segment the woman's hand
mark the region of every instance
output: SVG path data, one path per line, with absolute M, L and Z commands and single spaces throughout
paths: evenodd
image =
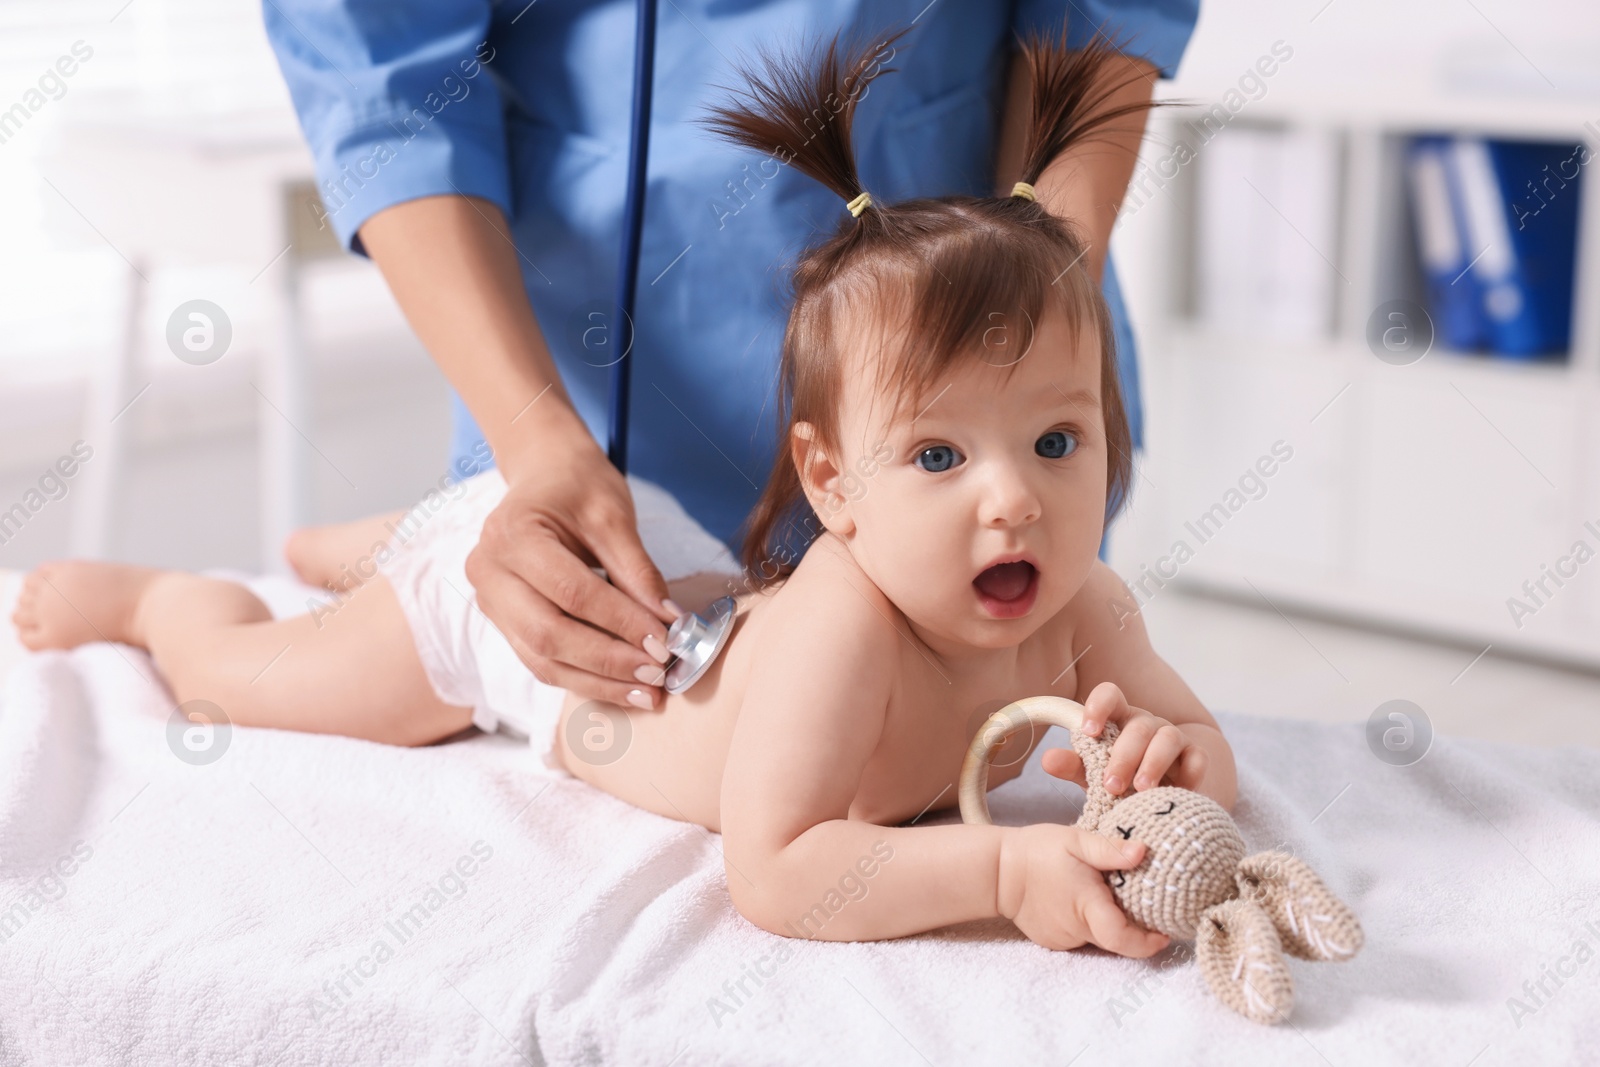
M 463 398 L 492 447 L 510 492 L 488 519 L 466 567 L 481 608 L 538 678 L 591 698 L 651 708 L 659 703 L 666 625 L 676 614 L 662 605 L 668 589 L 639 542 L 630 492 L 572 407 L 528 299 L 516 244 L 502 212 L 493 203 L 457 194 L 410 199 L 373 214 L 360 228 L 361 241 L 382 272 L 410 324 Z M 596 563 L 605 568 L 611 585 L 589 570 Z
M 1014 922 L 1029 939 L 1051 950 L 1073 949 L 1090 942 L 1108 951 L 1134 958 L 1146 958 L 1165 948 L 1170 939 L 1135 925 L 1118 905 L 1104 879 L 1102 871 L 1132 869 L 1143 860 L 1146 845 L 1138 841 L 1123 842 L 1072 827 L 1047 823 L 1018 827 L 1008 833 L 1001 846 L 997 898 L 999 913 Z
M 1205 750 L 1178 725 L 1142 709 L 1132 707 L 1117 684 L 1105 681 L 1094 688 L 1085 704 L 1086 712 L 1082 729 L 1087 736 L 1099 736 L 1106 722 L 1115 722 L 1120 730 L 1111 750 L 1103 782 L 1110 795 L 1120 795 L 1131 785 L 1139 792 L 1165 783 L 1197 790 L 1209 764 Z M 1049 749 L 1041 755 L 1041 764 L 1048 773 L 1086 787 L 1083 765 L 1076 752 L 1069 749 Z
M 664 603 L 668 588 L 638 538 L 634 506 L 625 480 L 579 423 L 539 435 L 535 456 L 523 455 L 513 466 L 518 478 L 485 522 L 478 544 L 467 560 L 466 573 L 477 591 L 479 606 L 539 679 L 592 698 L 649 709 L 659 705 L 664 674 L 666 626 L 677 614 Z M 567 417 L 550 410 L 542 413 L 555 424 L 566 423 Z M 604 568 L 610 584 L 590 569 L 595 563 Z

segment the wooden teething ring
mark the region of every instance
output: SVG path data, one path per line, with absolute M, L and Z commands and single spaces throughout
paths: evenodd
M 959 779 L 959 806 L 964 823 L 992 825 L 987 802 L 987 788 L 991 756 L 1009 736 L 1025 728 L 1036 726 L 1060 726 L 1074 732 L 1081 728 L 1086 710 L 1082 704 L 1064 697 L 1036 696 L 1018 700 L 998 710 L 986 719 L 972 740 L 964 760 Z

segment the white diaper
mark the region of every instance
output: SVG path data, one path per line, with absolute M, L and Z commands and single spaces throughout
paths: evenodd
M 476 592 L 465 576 L 465 560 L 477 543 L 484 520 L 506 494 L 506 482 L 497 470 L 491 470 L 432 492 L 391 528 L 393 554 L 380 568 L 396 592 L 426 674 L 436 695 L 446 704 L 473 708 L 473 723 L 488 733 L 502 728 L 528 738 L 546 768 L 563 775 L 553 745 L 565 689 L 541 682 L 522 662 L 503 635 L 477 607 Z M 737 576 L 741 569 L 725 545 L 700 526 L 665 489 L 629 475 L 641 541 L 666 580 L 707 572 Z

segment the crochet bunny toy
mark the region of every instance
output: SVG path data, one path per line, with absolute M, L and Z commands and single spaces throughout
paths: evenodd
M 960 775 L 960 808 L 965 823 L 991 823 L 986 800 L 989 759 L 1006 737 L 1026 727 L 1058 725 L 1071 731 L 1073 747 L 1084 763 L 1087 799 L 1076 827 L 1119 839 L 1145 842 L 1145 859 L 1132 870 L 1107 872 L 1107 882 L 1122 908 L 1136 924 L 1176 939 L 1194 939 L 1197 961 L 1211 989 L 1225 1004 L 1254 1021 L 1272 1024 L 1287 1018 L 1293 1003 L 1293 986 L 1283 953 L 1309 960 L 1345 960 L 1355 955 L 1364 941 L 1358 920 L 1303 861 L 1285 852 L 1272 851 L 1246 856 L 1244 840 L 1230 815 L 1209 796 L 1165 785 L 1116 799 L 1101 785 L 1116 727 L 1107 723 L 1099 739 L 1082 735 L 1083 705 L 1065 698 L 1044 696 L 1015 701 L 990 716 L 973 740 Z

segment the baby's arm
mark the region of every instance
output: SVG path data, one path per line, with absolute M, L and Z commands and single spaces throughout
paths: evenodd
M 1152 648 L 1137 602 L 1119 577 L 1107 565 L 1097 562 L 1074 603 L 1076 620 L 1073 654 L 1079 656 L 1077 699 L 1086 706 L 1085 732 L 1096 736 L 1107 721 L 1116 722 L 1122 732 L 1114 744 L 1106 773 L 1106 785 L 1115 794 L 1152 788 L 1164 780 L 1206 794 L 1230 810 L 1236 797 L 1236 774 L 1232 750 L 1209 712 L 1176 672 Z M 1055 775 L 1081 781 L 1082 769 L 1074 753 L 1054 749 L 1042 759 L 1046 770 Z
M 720 803 L 729 893 L 742 915 L 772 933 L 835 940 L 887 939 L 997 915 L 1013 918 L 1028 936 L 1051 947 L 1068 948 L 1090 941 L 1125 955 L 1147 956 L 1165 946 L 1165 939 L 1134 927 L 1115 905 L 1099 871 L 1132 867 L 1142 859 L 1142 846 L 1129 850 L 1106 838 L 1062 826 L 1003 827 L 970 825 L 888 827 L 848 817 L 865 768 L 880 740 L 901 638 L 865 598 L 849 595 L 854 606 L 786 603 L 781 617 L 771 618 L 753 657 L 752 673 L 728 752 Z

